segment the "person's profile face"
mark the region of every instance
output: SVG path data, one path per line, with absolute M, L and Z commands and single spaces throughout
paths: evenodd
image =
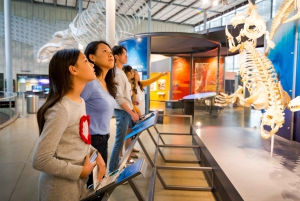
M 91 81 L 96 78 L 95 72 L 92 64 L 89 62 L 84 54 L 85 53 L 80 52 L 80 53 L 77 60 L 75 67 L 76 72 L 76 76 L 78 79 L 84 81 L 82 82 L 87 82 Z
M 134 77 L 134 71 L 132 68 L 130 71 L 126 73 L 126 75 L 128 78 L 129 79 L 135 78 Z
M 96 62 L 97 66 L 111 69 L 112 68 L 114 67 L 114 58 L 112 52 L 112 50 L 106 44 L 100 43 L 97 47 L 97 49 L 94 56 L 95 64 Z
M 128 55 L 126 50 L 124 49 L 122 49 L 122 53 L 117 56 L 119 56 L 119 60 L 122 64 L 126 64 L 127 63 Z
M 140 81 L 140 76 L 137 71 L 135 71 L 134 78 L 136 81 Z

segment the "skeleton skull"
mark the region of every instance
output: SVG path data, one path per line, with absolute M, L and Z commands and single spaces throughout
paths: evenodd
M 262 116 L 261 129 L 261 134 L 262 138 L 267 139 L 273 135 L 277 132 L 279 128 L 281 128 L 284 122 L 284 114 L 281 108 L 273 106 L 270 106 Z M 264 130 L 264 125 L 272 127 L 270 132 Z
M 295 99 L 291 100 L 289 104 L 288 103 L 288 108 L 293 112 L 299 111 L 300 109 L 300 96 L 297 96 Z

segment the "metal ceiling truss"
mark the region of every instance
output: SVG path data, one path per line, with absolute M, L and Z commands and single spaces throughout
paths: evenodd
M 166 8 L 171 5 L 173 5 L 173 2 L 176 0 L 172 0 L 165 5 L 152 15 L 151 16 L 152 18 L 158 14 L 159 13 Z
M 163 22 L 169 22 L 167 21 L 171 19 L 180 13 L 187 9 L 192 8 L 193 5 L 199 2 L 197 1 L 199 0 L 197 0 L 192 3 L 187 7 L 182 9 L 168 18 Z
M 187 17 L 189 18 L 182 20 L 184 21 L 179 22 L 179 24 L 181 24 L 199 15 L 198 13 L 190 17 Z M 213 6 L 211 5 L 207 8 L 203 10 L 217 13 L 221 14 L 223 13 L 216 11 L 214 11 L 208 10 Z M 223 2 L 224 1 L 220 0 L 218 2 L 218 4 Z
M 185 5 L 172 3 L 173 6 L 181 7 L 186 8 L 198 9 L 200 7 L 194 7 L 189 5 Z M 168 4 L 167 5 L 171 3 L 169 2 L 163 2 L 156 0 L 152 0 L 152 2 L 164 4 Z M 206 9 L 205 10 L 212 12 L 214 12 L 218 13 L 220 12 L 212 10 Z M 199 0 L 195 2 L 195 3 L 199 2 Z M 219 0 L 221 1 L 223 0 Z M 210 6 L 209 8 L 211 8 Z
M 241 3 L 221 13 L 216 15 L 209 18 L 207 18 L 207 21 L 214 19 L 225 14 L 237 9 L 238 8 L 248 4 L 248 1 L 245 1 Z M 205 20 L 201 20 L 201 21 L 195 24 L 194 26 L 197 26 L 205 22 L 203 21 Z
M 204 19 L 194 24 L 186 23 L 189 20 L 199 15 L 198 13 L 187 18 L 182 20 L 181 22 L 169 21 L 173 18 L 183 12 L 187 9 L 200 9 L 194 5 L 199 2 L 199 0 L 195 0 L 194 2 L 189 5 L 184 5 L 175 3 L 174 4 L 175 0 L 171 0 L 170 2 L 166 2 L 158 0 L 151 0 L 151 2 L 158 4 L 165 4 L 164 6 L 154 13 L 151 13 L 151 20 L 154 21 L 165 22 L 177 24 L 181 25 L 198 26 L 198 25 L 203 23 Z M 160 13 L 169 6 L 172 6 L 170 5 L 178 7 L 182 7 L 182 9 L 169 17 L 166 19 L 162 20 L 158 19 L 154 19 L 154 17 Z M 207 21 L 214 19 L 220 16 L 247 4 L 248 4 L 248 0 L 245 0 L 245 1 L 231 8 L 228 8 L 226 11 L 222 12 L 211 10 L 212 6 L 212 5 L 205 9 L 203 10 L 210 12 L 216 13 L 217 14 L 208 18 L 207 17 Z M 43 2 L 37 2 L 33 0 L 28 0 L 29 2 L 37 4 L 42 4 L 53 5 L 57 7 L 66 7 L 71 8 L 78 9 L 78 4 L 79 0 L 76 0 L 75 5 L 76 6 L 68 6 L 68 0 L 65 0 L 65 5 L 66 6 L 57 4 L 57 0 L 53 0 L 53 4 L 51 3 L 47 3 L 43 0 Z M 125 7 L 124 1 L 123 0 L 121 4 L 116 4 L 116 14 L 120 15 L 124 15 L 120 13 L 119 12 L 124 5 Z M 135 10 L 134 14 L 139 14 L 139 13 L 144 6 L 147 5 L 149 0 L 145 1 L 143 1 L 143 5 L 139 6 L 139 8 Z M 125 12 L 126 15 L 128 11 L 132 10 L 132 7 L 136 5 L 136 3 L 140 1 L 139 0 L 135 0 L 128 8 Z M 88 0 L 82 0 L 82 2 L 87 2 L 87 7 L 83 9 L 85 9 L 89 8 L 90 2 L 94 2 L 96 1 Z M 219 0 L 219 4 L 225 2 L 228 4 L 228 0 Z M 131 15 L 127 15 L 127 17 L 131 18 L 133 16 Z M 128 3 L 126 2 L 127 5 L 133 1 L 129 1 Z

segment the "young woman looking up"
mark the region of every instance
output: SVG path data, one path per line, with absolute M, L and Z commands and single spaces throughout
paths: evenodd
M 85 100 L 86 104 L 86 109 L 87 113 L 91 118 L 90 128 L 91 136 L 91 140 L 92 146 L 96 148 L 99 152 L 107 165 L 108 149 L 108 141 L 110 134 L 110 122 L 113 115 L 115 104 L 115 100 L 117 89 L 116 84 L 114 80 L 115 75 L 114 60 L 110 46 L 106 42 L 102 41 L 94 41 L 87 45 L 85 50 L 85 54 L 89 61 L 94 64 L 94 68 L 96 76 L 96 79 L 86 84 L 84 89 L 81 94 L 81 97 Z M 92 179 L 92 175 L 89 177 L 88 186 L 93 183 Z
M 50 90 L 45 103 L 41 107 L 38 111 L 37 118 L 40 136 L 33 156 L 33 167 L 41 172 L 39 182 L 39 200 L 53 200 L 57 201 L 74 200 L 78 201 L 85 192 L 87 179 L 97 163 L 100 172 L 98 180 L 101 180 L 106 171 L 105 163 L 99 153 L 96 161 L 91 163 L 89 157 L 95 149 L 90 144 L 90 137 L 88 125 L 90 116 L 86 116 L 85 102 L 80 96 L 85 84 L 95 79 L 94 69 L 83 53 L 75 49 L 59 50 L 52 58 L 49 65 Z
M 131 85 L 131 89 L 133 86 L 134 69 L 131 66 L 127 65 L 125 65 L 122 69 L 126 75 Z M 140 118 L 141 114 L 138 108 L 135 104 L 136 103 L 132 102 L 133 104 L 133 108 L 135 112 L 139 115 Z M 132 140 L 131 138 L 130 138 L 125 141 L 125 151 L 128 148 Z M 138 150 L 133 148 L 132 153 L 131 153 L 130 157 L 134 158 L 138 158 L 138 156 L 134 153 L 133 152 L 139 152 Z M 127 162 L 127 163 L 131 164 L 135 162 L 133 159 L 129 158 Z M 127 133 L 131 132 L 131 128 L 128 128 L 128 129 Z M 121 149 L 120 156 L 121 158 L 122 156 L 122 151 Z

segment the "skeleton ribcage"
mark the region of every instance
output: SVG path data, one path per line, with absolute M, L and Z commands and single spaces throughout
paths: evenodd
M 248 90 L 251 95 L 256 86 L 258 82 L 262 82 L 266 86 L 269 99 L 269 106 L 276 104 L 281 107 L 281 96 L 279 87 L 278 83 L 277 74 L 271 61 L 262 53 L 254 48 L 250 42 L 245 42 L 244 50 L 243 51 L 239 63 L 240 69 L 240 73 Z

